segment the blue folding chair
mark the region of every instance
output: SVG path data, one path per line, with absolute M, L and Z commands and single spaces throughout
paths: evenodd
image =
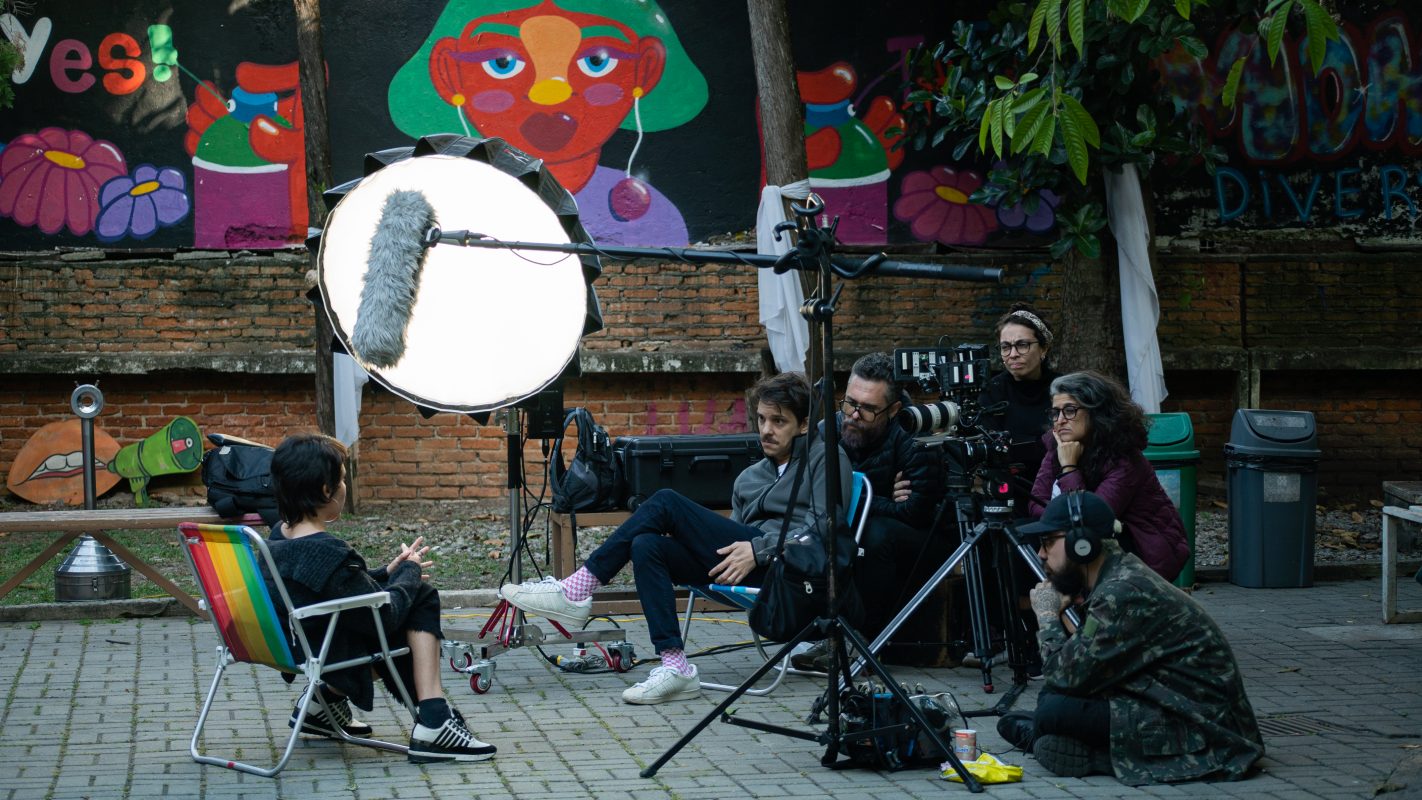
M 749 610 L 754 603 L 759 592 L 759 587 L 734 586 L 715 584 L 685 586 L 690 594 L 683 626 L 683 641 L 689 641 L 696 600 L 702 599 L 741 610 Z M 847 508 L 852 510 L 846 517 L 854 529 L 854 538 L 857 546 L 867 519 L 873 491 L 868 479 L 863 473 L 854 472 L 852 482 L 852 494 Z M 790 667 L 788 654 L 773 670 L 774 677 L 769 684 L 761 688 L 747 690 L 745 694 L 759 696 L 767 695 L 780 684 L 786 674 L 801 672 Z M 762 660 L 766 662 L 770 658 L 759 635 L 752 630 L 753 643 Z M 702 680 L 702 688 L 729 692 L 739 687 L 735 685 L 715 683 Z M 863 555 L 862 547 L 856 554 L 856 558 Z

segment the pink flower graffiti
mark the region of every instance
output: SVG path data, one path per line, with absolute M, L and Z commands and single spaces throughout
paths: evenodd
M 24 134 L 9 142 L 0 154 L 0 213 L 25 227 L 37 226 L 44 234 L 54 234 L 66 227 L 72 235 L 86 235 L 92 230 L 100 208 L 100 187 L 112 178 L 128 175 L 123 154 L 111 142 L 94 139 L 83 131 L 46 128 L 34 134 Z
M 937 241 L 946 245 L 981 245 L 997 227 L 993 208 L 968 202 L 971 194 L 983 185 L 983 178 L 973 171 L 956 171 L 946 166 L 935 166 L 931 170 L 910 172 L 903 178 L 900 197 L 894 204 L 894 215 L 898 220 L 909 223 L 913 236 L 922 241 Z

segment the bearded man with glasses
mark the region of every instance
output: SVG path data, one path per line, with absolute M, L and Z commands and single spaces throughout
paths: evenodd
M 860 545 L 865 555 L 855 564 L 855 581 L 867 610 L 864 634 L 872 639 L 912 595 L 912 589 L 923 583 L 951 551 L 945 537 L 932 535 L 929 528 L 937 504 L 942 496 L 942 479 L 936 456 L 914 445 L 913 437 L 894 420 L 903 405 L 903 396 L 893 381 L 893 362 L 890 356 L 882 352 L 865 355 L 854 363 L 836 418 L 841 445 L 855 471 L 866 474 L 874 493 Z M 828 648 L 823 643 L 791 658 L 793 667 L 821 672 L 828 668 Z

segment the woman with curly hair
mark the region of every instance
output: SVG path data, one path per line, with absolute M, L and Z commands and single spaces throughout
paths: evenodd
M 1051 499 L 1062 493 L 1083 489 L 1093 492 L 1109 504 L 1123 527 L 1120 538 L 1123 548 L 1134 553 L 1167 580 L 1174 580 L 1188 558 L 1189 549 L 1180 516 L 1142 452 L 1147 445 L 1147 423 L 1143 410 L 1132 401 L 1125 388 L 1113 378 L 1094 372 L 1084 371 L 1060 376 L 1051 383 L 1050 434 L 1042 438 L 1047 450 L 1035 482 L 1030 508 L 1033 516 L 1040 516 Z

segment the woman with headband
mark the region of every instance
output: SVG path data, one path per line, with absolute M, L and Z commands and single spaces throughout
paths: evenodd
M 1050 329 L 1028 304 L 1018 302 L 997 321 L 996 328 L 998 347 L 1004 370 L 991 378 L 979 398 L 983 409 L 998 407 L 997 411 L 982 415 L 985 428 L 1010 432 L 1010 462 L 1025 465 L 1025 471 L 1012 485 L 1015 511 L 1018 517 L 1027 515 L 1031 489 L 1036 472 L 1047 450 L 1041 439 L 1048 429 L 1046 414 L 1050 406 L 1050 383 L 1058 376 L 1046 363 L 1054 340 Z

